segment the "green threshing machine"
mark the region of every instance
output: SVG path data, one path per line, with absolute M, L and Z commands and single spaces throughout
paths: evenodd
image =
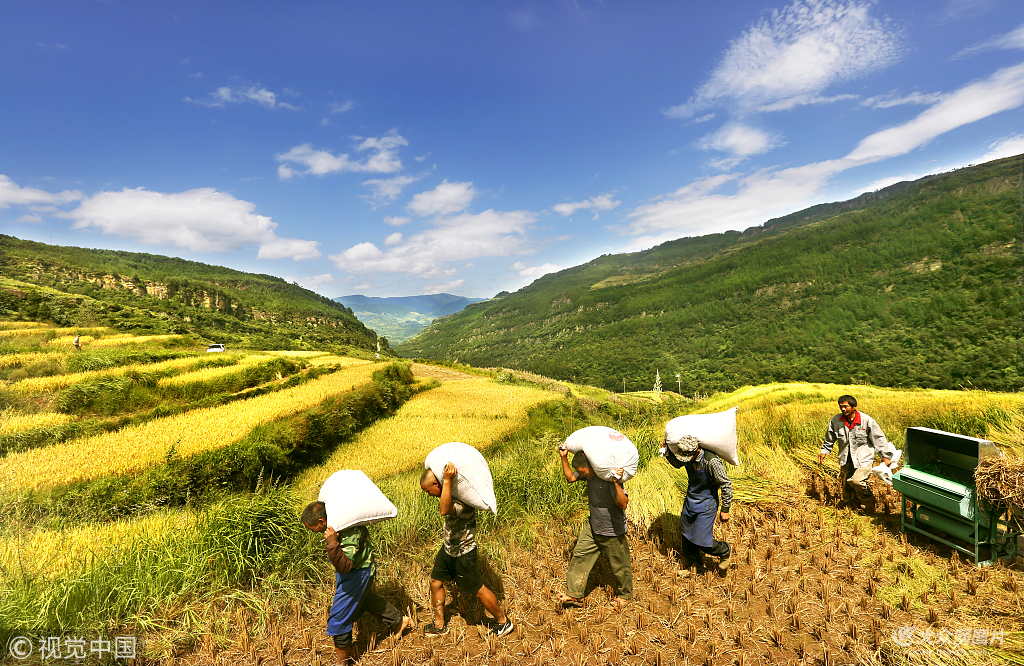
M 1012 562 L 1016 554 L 1018 537 L 1021 533 L 1013 516 L 979 501 L 976 494 L 974 472 L 979 463 L 986 458 L 1002 456 L 999 449 L 990 441 L 927 428 L 911 427 L 906 430 L 904 466 L 892 476 L 893 487 L 902 494 L 902 532 L 917 533 L 944 544 L 973 559 L 978 565 L 989 564 L 1000 558 Z

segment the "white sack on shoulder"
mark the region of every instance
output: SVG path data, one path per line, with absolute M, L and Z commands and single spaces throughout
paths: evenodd
M 669 421 L 665 427 L 666 445 L 675 454 L 680 454 L 677 444 L 685 436 L 690 435 L 697 439 L 702 449 L 715 453 L 732 465 L 739 465 L 736 419 L 737 407 L 722 412 L 710 414 L 696 414 L 677 417 Z
M 488 511 L 498 514 L 492 476 L 488 464 L 478 450 L 467 444 L 459 442 L 450 442 L 437 447 L 426 456 L 425 467 L 433 472 L 439 483 L 443 483 L 443 470 L 448 461 L 455 465 L 457 473 L 452 482 L 452 494 L 454 498 L 477 509 Z
M 397 508 L 361 470 L 341 470 L 331 475 L 322 486 L 318 498 L 326 507 L 328 525 L 338 532 L 351 527 L 374 524 L 397 516 Z
M 567 438 L 564 445 L 569 452 L 576 453 L 582 451 L 590 461 L 592 471 L 601 479 L 611 481 L 615 479 L 615 469 L 623 467 L 623 478 L 619 481 L 625 481 L 635 476 L 639 462 L 639 454 L 637 448 L 626 436 L 611 428 L 603 426 L 589 426 L 576 431 Z

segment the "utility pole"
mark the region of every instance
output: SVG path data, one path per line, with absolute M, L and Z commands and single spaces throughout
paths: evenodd
M 625 393 L 626 391 L 626 380 L 624 376 L 623 379 L 623 391 L 621 392 Z
M 675 373 L 676 378 L 677 376 L 677 382 L 678 392 L 681 396 L 681 373 Z

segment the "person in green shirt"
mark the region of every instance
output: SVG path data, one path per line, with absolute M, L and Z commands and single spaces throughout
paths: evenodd
M 308 530 L 324 534 L 326 553 L 336 571 L 336 587 L 332 606 L 328 617 L 326 634 L 332 637 L 335 644 L 337 663 L 341 665 L 348 664 L 352 639 L 352 626 L 365 611 L 379 618 L 400 636 L 414 624 L 410 616 L 403 616 L 392 603 L 376 594 L 373 589 L 375 562 L 367 528 L 363 526 L 352 527 L 338 532 L 328 525 L 325 503 L 317 501 L 309 504 L 302 513 L 301 521 Z

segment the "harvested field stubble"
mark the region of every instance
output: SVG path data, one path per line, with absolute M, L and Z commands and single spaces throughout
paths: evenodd
M 421 628 L 431 620 L 426 585 L 434 549 L 378 561 L 379 591 L 416 617 L 419 629 L 396 643 L 373 617 L 358 622 L 355 638 L 361 666 L 453 664 L 581 664 L 676 665 L 863 664 L 870 666 L 960 666 L 1005 663 L 986 647 L 962 642 L 943 647 L 919 642 L 903 647 L 893 637 L 936 635 L 948 628 L 951 642 L 960 630 L 1004 630 L 1002 649 L 1020 649 L 1020 596 L 1010 586 L 1021 574 L 997 567 L 988 573 L 987 583 L 973 569 L 968 572 L 985 595 L 959 607 L 950 601 L 957 588 L 966 588 L 965 569 L 938 557 L 933 565 L 916 553 L 908 557 L 901 539 L 883 526 L 843 511 L 832 511 L 806 499 L 791 503 L 736 506 L 726 537 L 735 549 L 732 568 L 725 577 L 676 556 L 678 542 L 630 534 L 634 573 L 634 599 L 621 613 L 611 609 L 611 572 L 602 557 L 588 580 L 588 594 L 584 608 L 561 610 L 554 600 L 563 587 L 576 529 L 540 529 L 529 552 L 481 537 L 483 576 L 517 626 L 515 633 L 498 640 L 485 638 L 492 621 L 475 598 L 467 599 L 450 586 L 447 614 L 451 632 L 443 638 L 427 639 Z M 288 663 L 312 663 L 316 654 L 323 663 L 333 663 L 333 647 L 321 629 L 329 601 L 330 583 L 325 582 L 300 622 L 281 616 L 278 627 Z M 241 664 L 255 656 L 270 663 L 278 648 L 269 634 L 255 640 L 256 651 L 224 650 L 216 663 Z M 895 552 L 895 560 L 878 568 L 873 551 Z M 807 535 L 811 546 L 792 555 L 791 541 Z M 214 664 L 207 656 L 195 652 L 185 663 Z M 930 591 L 928 604 L 919 603 L 920 590 Z M 899 601 L 906 595 L 910 602 L 905 609 Z M 820 567 L 810 565 L 816 555 Z

